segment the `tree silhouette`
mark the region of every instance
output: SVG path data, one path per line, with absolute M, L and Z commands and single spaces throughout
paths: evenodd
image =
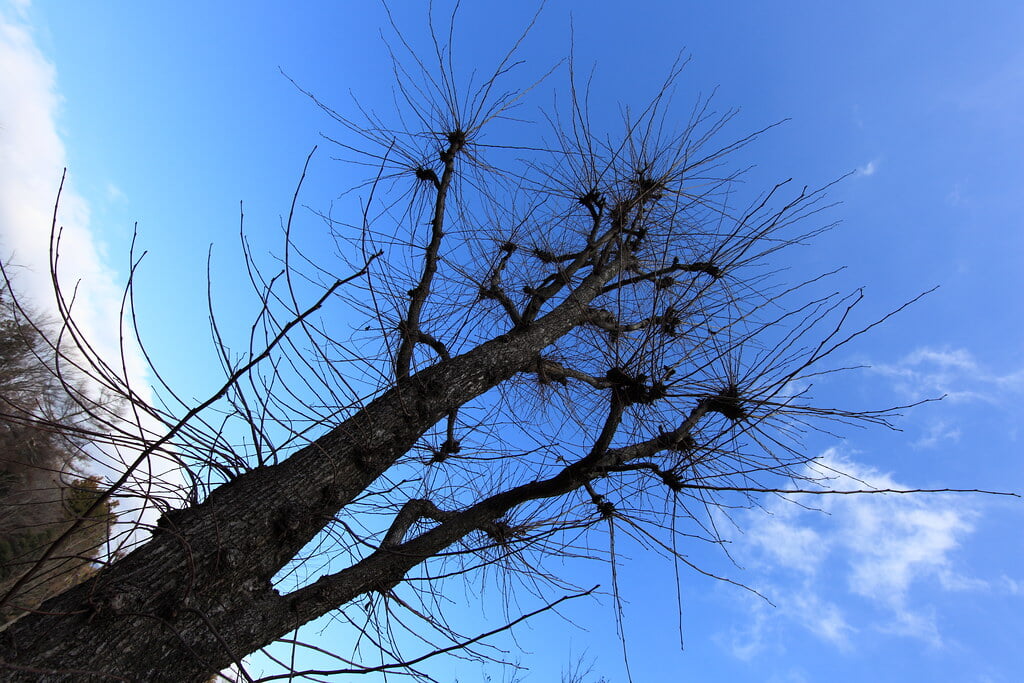
M 714 510 L 756 502 L 764 492 L 825 491 L 829 481 L 809 480 L 801 440 L 807 431 L 858 423 L 887 426 L 895 410 L 858 411 L 814 404 L 809 393 L 814 377 L 836 370 L 822 362 L 879 321 L 846 329 L 861 293 L 823 294 L 819 273 L 794 280 L 782 267 L 786 251 L 822 232 L 827 189 L 793 189 L 785 182 L 740 202 L 729 156 L 757 136 L 718 143 L 733 112 L 717 113 L 705 98 L 681 116 L 670 95 L 682 64 L 674 66 L 660 93 L 640 111 L 626 110 L 618 137 L 594 130 L 571 61 L 568 109 L 548 113 L 549 128 L 529 145 L 497 139 L 528 90 L 504 89 L 516 64 L 514 47 L 481 84 L 463 86 L 440 39 L 428 63 L 399 35 L 394 51 L 397 99 L 405 109 L 397 123 L 365 109 L 350 117 L 308 93 L 348 137 L 336 141 L 352 163 L 367 169 L 367 181 L 355 188 L 362 210 L 338 219 L 333 210 L 318 213 L 320 231 L 333 237 L 334 259 L 320 241 L 304 247 L 293 233 L 301 182 L 285 223 L 284 246 L 273 271 L 260 266 L 243 240 L 250 280 L 261 304 L 244 351 L 226 341 L 214 316 L 213 330 L 227 379 L 206 401 L 190 401 L 165 384 L 160 406 L 144 402 L 121 367 L 104 364 L 75 323 L 69 297 L 62 298 L 63 335 L 77 345 L 75 364 L 131 409 L 100 415 L 108 431 L 91 434 L 94 443 L 126 461 L 113 482 L 78 516 L 86 519 L 112 499 L 149 497 L 162 511 L 148 539 L 122 531 L 127 554 L 5 629 L 2 663 L 11 679 L 202 680 L 232 664 L 244 672 L 243 658 L 330 612 L 361 631 L 360 644 L 347 643 L 332 670 L 300 671 L 279 676 L 395 671 L 426 677 L 416 666 L 429 656 L 454 651 L 490 658 L 481 638 L 459 635 L 441 614 L 436 596 L 453 581 L 498 571 L 508 590 L 536 592 L 543 609 L 591 592 L 566 586 L 544 561 L 580 553 L 582 535 L 622 527 L 680 563 L 689 564 L 676 544 L 693 537 L 717 541 Z M 143 486 L 153 461 L 179 463 L 178 510 Z M 6 591 L 9 602 L 68 544 L 70 529 Z M 402 654 L 398 642 L 415 633 L 418 655 Z

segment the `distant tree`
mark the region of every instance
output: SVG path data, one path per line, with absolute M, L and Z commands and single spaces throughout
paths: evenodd
M 33 319 L 15 303 L 9 284 L 6 290 L 0 290 L 0 591 L 7 594 L 24 570 L 39 561 L 51 542 L 79 520 L 60 553 L 47 559 L 0 611 L 0 628 L 90 575 L 107 537 L 113 518 L 110 499 L 94 506 L 101 493 L 98 477 L 83 475 L 79 470 L 88 442 L 83 433 L 89 431 L 88 413 L 74 400 L 85 396 L 66 385 L 75 374 L 73 368 L 66 368 L 63 378 L 55 362 L 58 355 L 45 336 L 39 318 Z
M 569 110 L 550 112 L 551 132 L 528 145 L 505 139 L 512 110 L 526 93 L 501 86 L 514 64 L 511 52 L 483 83 L 462 89 L 440 40 L 430 67 L 400 38 L 396 93 L 406 109 L 396 123 L 364 110 L 359 122 L 314 99 L 359 144 L 340 139 L 341 149 L 369 171 L 358 211 L 342 218 L 324 210 L 318 224 L 336 240 L 334 262 L 321 240 L 303 249 L 293 232 L 296 191 L 276 272 L 263 272 L 245 247 L 250 277 L 262 305 L 241 356 L 213 325 L 227 380 L 207 400 L 192 402 L 165 387 L 162 406 L 148 405 L 131 389 L 125 372 L 105 365 L 85 343 L 66 302 L 62 322 L 98 385 L 130 402 L 132 423 L 94 445 L 131 454 L 124 476 L 78 513 L 79 528 L 113 498 L 126 495 L 140 469 L 161 456 L 181 463 L 190 505 L 163 513 L 147 541 L 6 629 L 0 654 L 9 679 L 200 681 L 231 665 L 244 674 L 244 656 L 280 640 L 335 658 L 334 666 L 304 672 L 283 661 L 281 678 L 386 671 L 426 677 L 417 666 L 429 656 L 454 651 L 470 657 L 501 657 L 450 627 L 438 598 L 454 580 L 496 576 L 511 594 L 539 596 L 540 611 L 591 591 L 565 587 L 547 559 L 596 553 L 581 537 L 622 528 L 680 563 L 685 542 L 716 539 L 715 510 L 754 503 L 766 492 L 827 489 L 830 480 L 809 480 L 803 434 L 855 422 L 886 426 L 893 410 L 855 411 L 813 404 L 809 387 L 827 358 L 876 322 L 845 330 L 860 294 L 821 294 L 821 276 L 783 270 L 785 250 L 818 235 L 826 191 L 777 186 L 742 203 L 727 159 L 756 136 L 716 144 L 732 113 L 716 114 L 704 99 L 680 118 L 670 99 L 678 68 L 647 107 L 626 113 L 618 137 L 594 130 L 570 62 Z M 350 644 L 305 644 L 290 636 L 305 623 L 332 613 L 360 634 Z M 14 596 L 72 543 L 69 529 L 13 584 Z M 414 635 L 415 654 L 398 651 Z

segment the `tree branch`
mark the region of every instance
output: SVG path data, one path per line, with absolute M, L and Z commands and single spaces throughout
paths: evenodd
M 677 428 L 654 438 L 616 448 L 607 448 L 606 444 L 621 414 L 614 399 L 602 433 L 586 456 L 567 466 L 550 478 L 524 484 L 496 494 L 458 512 L 441 511 L 429 501 L 413 500 L 403 507 L 386 534 L 382 547 L 354 565 L 335 574 L 329 575 L 284 597 L 291 605 L 290 609 L 302 623 L 315 618 L 363 593 L 374 590 L 386 590 L 400 582 L 409 570 L 463 538 L 474 530 L 486 530 L 516 507 L 528 501 L 560 496 L 582 487 L 605 473 L 608 469 L 674 449 L 689 439 L 695 426 L 707 412 L 706 401 L 701 401 Z M 438 525 L 405 542 L 398 543 L 415 521 L 424 517 L 438 521 Z
M 409 376 L 411 370 L 413 350 L 416 343 L 422 340 L 420 336 L 420 320 L 423 309 L 431 290 L 431 286 L 437 267 L 441 242 L 444 234 L 445 208 L 448 193 L 454 174 L 456 156 L 466 145 L 465 133 L 461 131 L 453 131 L 448 134 L 448 146 L 439 155 L 444 167 L 440 182 L 435 184 L 437 193 L 431 225 L 431 238 L 425 250 L 423 268 L 419 282 L 409 293 L 411 299 L 406 317 L 399 329 L 401 339 L 395 361 L 395 379 L 401 379 Z
M 575 379 L 583 382 L 597 389 L 605 389 L 613 387 L 613 383 L 606 379 L 598 378 L 578 370 L 567 367 L 553 360 L 542 357 L 538 359 L 536 372 L 541 383 L 547 384 L 553 381 L 566 384 L 568 379 Z

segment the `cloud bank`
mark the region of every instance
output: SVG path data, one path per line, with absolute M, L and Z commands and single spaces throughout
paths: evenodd
M 0 258 L 13 279 L 18 296 L 34 310 L 53 320 L 58 318 L 51 277 L 49 249 L 54 206 L 68 154 L 60 135 L 62 100 L 58 90 L 56 69 L 36 45 L 29 22 L 30 8 L 27 1 L 0 3 Z M 87 200 L 75 191 L 72 178 L 61 193 L 57 223 L 60 230 L 59 269 L 65 295 L 74 292 L 73 318 L 96 354 L 120 375 L 145 402 L 153 403 L 146 363 L 129 330 L 122 339 L 122 306 L 123 284 L 115 270 L 103 260 L 104 249 L 91 227 Z M 175 463 L 155 457 L 138 471 L 133 486 L 145 491 L 160 483 L 172 492 L 182 487 Z M 129 449 L 118 452 L 97 449 L 89 470 L 115 478 L 136 454 Z M 138 508 L 139 513 L 149 521 L 155 513 Z M 147 429 L 162 430 L 160 424 L 147 420 Z M 121 505 L 122 519 L 126 519 L 127 505 Z
M 54 207 L 63 168 L 67 162 L 66 150 L 58 132 L 61 99 L 57 89 L 56 70 L 37 47 L 26 19 L 27 2 L 9 4 L 6 12 L 0 9 L 0 118 L 0 256 L 6 265 L 13 265 L 18 290 L 36 308 L 52 315 L 56 311 L 49 270 L 49 240 Z M 103 261 L 102 248 L 89 226 L 89 205 L 73 188 L 72 180 L 61 195 L 58 226 L 62 227 L 60 261 L 64 285 L 70 289 L 81 282 L 74 309 L 76 319 L 103 357 L 110 361 L 120 359 L 119 333 L 122 287 L 116 272 Z M 128 354 L 129 376 L 144 380 L 146 368 L 138 354 Z

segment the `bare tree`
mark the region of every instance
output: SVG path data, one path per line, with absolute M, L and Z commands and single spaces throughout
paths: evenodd
M 528 146 L 502 137 L 526 91 L 503 89 L 516 64 L 513 49 L 482 84 L 460 86 L 445 42 L 435 39 L 433 56 L 421 60 L 400 35 L 394 48 L 399 123 L 363 110 L 351 117 L 313 98 L 338 124 L 343 155 L 368 170 L 359 212 L 342 220 L 326 209 L 317 216 L 337 248 L 333 262 L 321 243 L 305 248 L 293 235 L 299 189 L 285 223 L 284 250 L 272 271 L 260 266 L 243 240 L 250 278 L 261 305 L 243 352 L 212 326 L 227 379 L 206 401 L 190 402 L 165 385 L 159 407 L 142 402 L 122 367 L 109 366 L 88 346 L 64 298 L 63 334 L 79 345 L 77 365 L 132 406 L 96 442 L 127 457 L 122 473 L 93 505 L 137 490 L 137 472 L 156 457 L 173 459 L 185 476 L 184 507 L 164 510 L 149 539 L 4 631 L 1 667 L 16 679 L 203 680 L 233 664 L 246 679 L 243 657 L 278 640 L 325 651 L 288 635 L 329 612 L 359 629 L 362 641 L 336 653 L 334 669 L 288 673 L 316 677 L 383 670 L 420 675 L 419 662 L 445 651 L 490 658 L 483 636 L 463 637 L 448 624 L 435 599 L 451 581 L 498 571 L 511 591 L 534 591 L 542 609 L 590 592 L 565 586 L 543 561 L 577 553 L 581 534 L 624 527 L 680 563 L 682 537 L 718 540 L 712 512 L 723 505 L 751 504 L 767 492 L 826 491 L 829 482 L 808 480 L 801 440 L 806 431 L 859 423 L 887 426 L 894 410 L 853 411 L 811 403 L 810 382 L 831 369 L 821 362 L 879 321 L 846 330 L 861 293 L 823 294 L 817 273 L 795 281 L 781 269 L 786 250 L 821 233 L 827 189 L 792 189 L 787 182 L 740 202 L 728 156 L 757 137 L 717 143 L 733 113 L 718 113 L 703 99 L 681 116 L 671 100 L 678 64 L 657 96 L 640 111 L 626 110 L 617 138 L 593 129 L 570 61 L 569 107 L 548 114 L 549 130 Z M 402 633 L 416 635 L 419 655 L 399 652 Z M 38 572 L 40 559 L 3 598 L 8 601 Z M 511 616 L 502 631 L 529 615 Z

